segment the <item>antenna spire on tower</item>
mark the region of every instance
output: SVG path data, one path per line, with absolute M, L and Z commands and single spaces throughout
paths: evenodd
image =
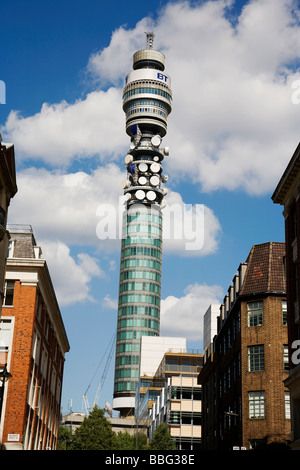
M 154 34 L 153 32 L 145 32 L 147 38 L 146 41 L 146 47 L 147 49 L 151 49 L 153 48 Z

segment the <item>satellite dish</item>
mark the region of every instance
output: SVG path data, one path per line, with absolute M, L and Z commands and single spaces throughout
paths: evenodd
M 156 156 L 152 159 L 156 162 L 160 161 L 159 160 L 159 157 L 157 156 Z
M 106 401 L 105 404 L 105 408 L 104 408 L 107 413 L 108 413 L 111 418 L 112 416 L 112 408 L 109 402 Z
M 133 156 L 131 154 L 127 154 L 125 158 L 125 164 L 127 165 L 131 163 L 132 163 L 133 159 Z
M 162 181 L 163 183 L 167 182 L 169 178 L 168 175 L 162 175 Z
M 127 180 L 123 180 L 121 184 L 121 187 L 124 189 L 129 187 L 129 181 Z
M 137 190 L 135 194 L 136 198 L 139 200 L 141 200 L 145 198 L 145 192 L 142 190 Z
M 156 193 L 153 191 L 148 191 L 146 195 L 147 199 L 150 201 L 154 201 L 156 198 Z
M 140 163 L 138 166 L 139 170 L 142 172 L 146 172 L 148 169 L 148 167 L 146 163 Z
M 160 165 L 157 163 L 152 163 L 150 168 L 153 173 L 158 173 L 160 170 Z
M 154 175 L 153 176 L 152 175 L 150 179 L 150 183 L 152 186 L 156 186 L 159 185 L 159 177 L 155 175 Z
M 159 147 L 159 146 L 161 143 L 161 137 L 158 135 L 156 135 L 151 138 L 151 142 L 154 147 Z
M 140 176 L 138 180 L 139 184 L 144 185 L 147 183 L 147 178 L 143 176 Z
M 169 155 L 169 147 L 165 147 L 164 150 L 164 155 L 167 156 Z

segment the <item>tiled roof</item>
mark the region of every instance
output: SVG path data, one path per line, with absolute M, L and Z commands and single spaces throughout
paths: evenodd
M 253 246 L 247 260 L 247 268 L 242 287 L 240 291 L 240 295 L 246 295 L 255 293 L 272 292 L 276 292 L 281 293 L 286 291 L 285 270 L 284 262 L 285 252 L 285 243 L 275 242 L 271 242 Z

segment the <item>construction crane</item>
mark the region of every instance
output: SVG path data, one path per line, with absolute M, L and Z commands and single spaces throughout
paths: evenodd
M 108 357 L 107 358 L 103 373 L 101 377 L 93 403 L 93 408 L 98 404 L 100 393 L 104 384 L 113 354 L 114 350 L 116 335 L 116 333 L 114 333 L 109 343 L 104 355 L 101 360 L 87 389 L 83 396 L 84 411 L 87 416 L 90 413 L 91 409 L 88 401 L 87 394 L 88 391 L 102 362 L 105 356 L 108 349 L 109 349 Z

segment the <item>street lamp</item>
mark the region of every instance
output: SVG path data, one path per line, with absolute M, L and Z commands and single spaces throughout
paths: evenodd
M 9 378 L 13 377 L 7 369 L 7 363 L 6 363 L 3 369 L 0 373 L 0 382 L 2 382 L 1 390 L 0 395 L 0 423 L 1 421 L 2 412 L 4 395 L 5 384 Z

